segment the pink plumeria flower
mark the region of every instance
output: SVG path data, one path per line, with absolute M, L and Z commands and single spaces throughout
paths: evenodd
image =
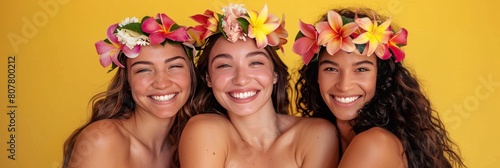
M 159 44 L 163 42 L 167 39 L 174 41 L 180 42 L 184 42 L 188 41 L 188 36 L 185 27 L 178 27 L 178 25 L 176 25 L 174 21 L 165 14 L 161 13 L 156 16 L 156 18 L 157 19 L 151 17 L 145 20 L 144 21 L 141 26 L 142 30 L 146 33 L 150 34 L 149 37 L 151 44 Z M 160 18 L 160 24 L 155 20 Z M 172 30 L 174 26 L 178 28 L 174 30 Z
M 366 31 L 353 40 L 352 42 L 356 44 L 367 44 L 364 52 L 369 56 L 374 53 L 383 60 L 388 58 L 384 57 L 386 50 L 386 45 L 389 39 L 393 33 L 388 29 L 391 23 L 391 19 L 389 19 L 384 22 L 379 26 L 377 21 L 375 19 L 373 22 L 367 17 L 362 18 L 356 18 L 355 21 L 360 27 Z
M 326 46 L 327 52 L 331 55 L 335 54 L 338 50 L 342 49 L 344 51 L 349 52 L 353 52 L 356 48 L 350 36 L 352 33 L 358 29 L 358 25 L 354 22 L 348 23 L 344 25 L 341 16 L 337 12 L 333 11 L 329 11 L 327 15 L 328 19 L 327 21 L 317 23 L 316 28 L 319 33 L 318 44 L 321 45 Z
M 294 52 L 302 57 L 303 62 L 307 65 L 311 60 L 316 53 L 318 53 L 320 48 L 317 42 L 318 38 L 318 33 L 315 29 L 313 25 L 304 23 L 301 21 L 299 21 L 299 29 L 303 36 L 299 38 L 295 41 L 292 49 L 293 51 Z
M 274 31 L 275 30 L 280 26 L 279 20 L 280 19 L 275 16 L 270 14 L 268 14 L 268 8 L 266 4 L 261 11 L 260 13 L 259 13 L 255 11 L 248 11 L 248 17 L 244 18 L 249 22 L 248 31 L 248 36 L 251 38 L 255 38 L 257 45 L 258 48 L 263 48 L 269 44 L 267 35 Z
M 107 30 L 107 39 L 108 39 L 110 43 L 103 41 L 102 40 L 95 43 L 95 45 L 97 52 L 100 56 L 100 62 L 103 67 L 106 67 L 113 63 L 118 66 L 124 68 L 124 67 L 118 60 L 118 54 L 119 54 L 121 50 L 126 56 L 130 58 L 134 58 L 138 56 L 140 52 L 141 46 L 137 45 L 132 48 L 130 48 L 118 41 L 118 40 L 117 36 L 113 33 L 116 29 L 118 25 L 119 24 L 112 24 Z
M 268 42 L 270 46 L 278 46 L 282 53 L 284 53 L 284 50 L 283 45 L 287 43 L 287 41 L 288 33 L 285 28 L 285 15 L 282 15 L 282 21 L 278 28 L 274 31 L 267 35 Z
M 195 26 L 194 29 L 201 32 L 200 39 L 201 40 L 203 40 L 210 36 L 216 31 L 217 31 L 219 21 L 217 16 L 214 12 L 210 10 L 206 10 L 203 14 L 199 14 L 191 16 L 191 18 L 200 24 L 202 25 Z
M 403 60 L 405 57 L 405 52 L 402 50 L 401 50 L 400 46 L 405 46 L 407 43 L 407 39 L 408 33 L 406 29 L 402 28 L 402 29 L 392 36 L 386 45 L 386 49 L 387 47 L 394 55 L 396 59 L 395 58 L 395 62 L 399 62 Z M 390 54 L 388 56 L 384 55 L 384 58 L 390 58 L 391 54 L 390 52 L 386 52 L 386 54 Z

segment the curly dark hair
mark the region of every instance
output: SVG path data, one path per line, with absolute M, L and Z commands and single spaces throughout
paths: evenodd
M 125 119 L 130 117 L 133 113 L 135 109 L 135 102 L 132 97 L 128 80 L 126 67 L 124 68 L 117 68 L 116 74 L 114 76 L 111 80 L 106 91 L 99 93 L 92 97 L 89 102 L 92 106 L 92 111 L 91 116 L 86 123 L 81 126 L 74 131 L 65 142 L 63 148 L 63 168 L 69 167 L 68 166 L 75 143 L 78 137 L 85 128 L 94 122 L 105 119 Z M 167 137 L 169 143 L 173 145 L 172 150 L 174 150 L 171 167 L 180 167 L 180 163 L 178 157 L 178 145 L 182 131 L 188 120 L 191 117 L 195 114 L 193 109 L 194 105 L 193 98 L 195 94 L 199 91 L 198 87 L 201 80 L 192 60 L 189 64 L 191 79 L 191 89 L 189 98 L 184 106 L 174 117 L 174 121 Z M 121 53 L 118 57 L 120 63 L 125 65 L 127 57 Z M 184 48 L 187 53 L 189 49 Z
M 209 37 L 197 61 L 197 68 L 199 71 L 199 73 L 202 77 L 202 83 L 198 86 L 200 91 L 194 98 L 197 103 L 195 110 L 201 113 L 207 112 L 208 113 L 218 113 L 227 116 L 227 110 L 218 103 L 214 96 L 211 88 L 207 86 L 207 82 L 205 77 L 208 73 L 209 57 L 211 50 L 216 43 L 219 38 L 225 38 L 221 33 L 217 33 Z M 273 91 L 271 97 L 273 101 L 273 106 L 276 112 L 282 114 L 289 114 L 289 99 L 287 90 L 291 87 L 289 84 L 289 74 L 287 70 L 288 68 L 284 62 L 280 59 L 274 48 L 270 46 L 266 46 L 265 49 L 270 55 L 270 58 L 274 66 L 274 70 L 278 76 L 277 83 L 273 87 Z
M 454 166 L 462 167 L 466 167 L 463 162 L 458 152 L 454 152 L 459 149 L 449 138 L 442 122 L 432 108 L 429 100 L 423 92 L 417 79 L 408 69 L 404 67 L 402 62 L 394 62 L 394 56 L 387 60 L 382 60 L 377 57 L 377 78 L 376 89 L 374 97 L 359 111 L 359 115 L 351 122 L 355 133 L 357 134 L 374 127 L 380 127 L 389 131 L 399 138 L 402 144 L 408 161 L 408 167 L 413 168 L 450 168 Z M 308 65 L 304 65 L 299 71 L 300 76 L 294 88 L 299 92 L 296 96 L 298 112 L 304 116 L 324 118 L 336 124 L 336 118 L 322 99 L 317 81 L 318 79 L 318 61 L 311 61 Z M 345 17 L 354 18 L 357 10 L 345 9 L 335 11 Z M 358 17 L 369 17 L 366 11 L 370 12 L 370 10 L 365 9 L 358 11 Z M 319 53 L 326 51 L 323 46 Z M 320 21 L 326 20 L 325 14 Z

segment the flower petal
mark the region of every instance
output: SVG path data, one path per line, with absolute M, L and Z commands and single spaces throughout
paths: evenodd
M 342 43 L 342 39 L 338 37 L 336 38 L 335 38 L 328 42 L 326 47 L 327 51 L 330 55 L 334 55 L 340 48 Z
M 263 8 L 260 13 L 259 13 L 257 18 L 256 23 L 258 23 L 262 24 L 266 22 L 268 15 L 268 8 L 266 3 Z
M 402 45 L 406 45 L 407 43 L 407 39 L 408 33 L 406 29 L 403 28 L 399 30 L 394 36 L 393 38 L 392 36 L 391 42 L 397 44 Z
M 359 18 L 354 21 L 360 26 L 358 27 L 360 27 L 365 30 L 367 31 L 371 31 L 373 29 L 374 25 L 372 21 L 367 17 L 363 17 L 365 18 Z
M 298 39 L 294 42 L 292 49 L 293 52 L 299 55 L 302 55 L 308 51 L 311 47 L 314 42 L 315 44 L 315 41 L 311 39 L 304 37 L 302 37 Z
M 366 33 L 363 33 L 351 41 L 354 43 L 357 44 L 364 44 L 368 42 L 370 40 L 368 32 L 364 32 Z
M 101 65 L 104 67 L 106 67 L 110 65 L 112 61 L 110 56 L 109 56 L 111 52 L 109 53 L 108 53 L 100 55 L 100 56 L 99 60 Z M 119 52 L 115 52 L 113 53 L 117 53 Z
M 354 32 L 357 30 L 358 30 L 359 26 L 354 22 L 353 22 L 345 24 L 341 29 L 342 29 L 341 33 L 342 32 L 341 36 L 344 37 L 348 37 Z
M 150 17 L 148 19 L 144 20 L 141 26 L 141 28 L 144 32 L 149 33 L 154 33 L 160 31 L 158 30 L 162 30 L 162 27 L 158 24 L 154 18 Z
M 125 46 L 122 47 L 122 51 L 125 55 L 126 56 L 129 58 L 136 58 L 139 54 L 141 50 L 141 46 L 139 45 L 135 45 L 137 46 L 133 46 L 135 47 L 131 49 Z
M 403 60 L 405 57 L 405 52 L 401 50 L 398 46 L 393 45 L 389 45 L 389 48 L 394 55 L 396 59 L 395 58 L 395 62 L 399 62 Z
M 328 23 L 329 22 L 324 21 L 322 22 L 316 23 L 315 27 L 318 33 L 320 33 L 324 31 L 331 30 L 329 31 L 333 31 L 333 30 Z
M 268 44 L 268 40 L 265 34 L 261 32 L 256 32 L 255 35 L 255 39 L 257 47 L 258 48 L 263 48 Z M 250 28 L 249 26 L 249 30 L 250 32 Z
M 390 58 L 390 53 L 388 53 L 388 49 L 385 45 L 378 43 L 376 46 L 375 53 L 378 57 L 385 60 L 386 59 Z M 370 56 L 369 54 L 368 56 Z
M 167 32 L 171 31 L 171 28 L 175 23 L 172 19 L 165 14 L 163 13 L 159 14 L 158 13 L 158 17 L 159 17 L 164 28 Z
M 111 44 L 109 44 L 101 40 L 101 41 L 96 42 L 95 44 L 96 50 L 99 55 L 104 55 L 102 54 L 107 53 L 113 50 L 118 50 L 118 48 Z
M 202 24 L 206 24 L 208 20 L 208 16 L 207 18 L 206 16 L 201 14 L 196 14 L 198 15 L 194 15 L 190 17 L 192 19 L 198 23 Z
M 309 24 L 307 24 L 305 23 L 300 20 L 299 21 L 299 28 L 302 33 L 305 36 L 312 39 L 316 39 L 317 37 L 317 33 L 313 25 Z
M 189 39 L 187 33 L 186 28 L 184 27 L 180 27 L 175 30 L 169 33 L 164 35 L 167 38 L 174 41 L 183 42 L 187 41 Z
M 112 53 L 112 56 L 110 57 L 113 63 L 119 67 L 124 68 L 124 65 L 123 65 L 119 62 L 118 57 L 119 52 L 115 52 L 117 53 Z
M 343 22 L 341 16 L 336 12 L 332 10 L 330 10 L 327 15 L 328 19 L 328 22 L 332 29 L 337 33 L 340 31 L 343 25 Z
M 346 38 L 341 38 L 343 39 L 341 47 L 342 50 L 348 52 L 353 52 L 356 48 L 355 44 L 353 43 L 351 38 L 349 37 L 344 37 Z
M 334 31 L 330 29 L 331 30 L 327 30 L 321 31 L 318 37 L 318 44 L 320 45 L 324 45 L 328 43 L 334 38 L 338 35 L 334 34 Z
M 161 33 L 153 33 L 149 35 L 150 43 L 152 45 L 157 44 L 161 44 L 164 40 L 165 42 L 166 37 Z
M 119 24 L 115 24 L 111 25 L 109 28 L 108 26 L 107 33 L 107 38 L 114 44 L 120 44 L 120 42 L 119 42 L 117 37 L 114 33 L 114 32 L 116 29 L 118 25 Z

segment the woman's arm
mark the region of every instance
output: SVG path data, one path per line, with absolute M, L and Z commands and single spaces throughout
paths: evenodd
M 392 167 L 390 168 L 401 167 L 407 167 L 406 158 L 404 154 L 403 147 L 399 140 L 395 135 L 388 131 L 382 128 L 378 127 L 374 127 L 359 134 L 353 139 L 347 148 L 339 164 L 339 168 L 363 168 L 367 167 L 376 168 L 385 168 Z
M 179 155 L 180 163 L 182 168 L 198 168 L 202 167 L 207 168 L 220 168 L 224 167 L 227 156 L 228 143 L 227 128 L 227 119 L 220 115 L 216 114 L 200 114 L 191 118 L 186 125 L 181 136 L 179 147 Z

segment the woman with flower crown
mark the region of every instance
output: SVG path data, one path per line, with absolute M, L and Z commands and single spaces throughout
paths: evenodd
M 372 167 L 449 168 L 454 166 L 465 167 L 458 153 L 454 152 L 454 145 L 448 136 L 443 124 L 434 112 L 429 101 L 425 96 L 417 80 L 401 61 L 406 57 L 401 47 L 406 45 L 408 32 L 404 28 L 398 29 L 391 24 L 391 20 L 377 15 L 369 9 L 356 10 L 346 9 L 329 10 L 315 26 L 299 22 L 300 30 L 293 47 L 294 52 L 301 55 L 305 64 L 299 72 L 300 76 L 295 87 L 299 92 L 297 106 L 304 116 L 318 117 L 327 119 L 336 124 L 340 135 L 340 159 L 339 167 Z
M 294 167 L 327 168 L 336 167 L 338 160 L 338 139 L 335 126 L 326 120 L 315 118 L 302 118 L 288 115 L 289 102 L 287 93 L 289 78 L 286 65 L 282 62 L 275 50 L 280 48 L 286 41 L 287 33 L 282 22 L 276 16 L 269 14 L 266 5 L 260 12 L 248 11 L 241 5 L 231 5 L 223 8 L 224 14 L 218 14 L 208 10 L 203 14 L 192 16 L 193 19 L 202 24 L 187 30 L 192 34 L 195 34 L 202 49 L 197 65 L 205 85 L 199 86 L 204 88 L 195 96 L 197 111 L 205 114 L 199 114 L 191 118 L 184 129 L 179 146 L 179 155 L 182 168 L 261 167 Z
M 107 31 L 107 39 L 100 41 L 95 44 L 97 51 L 100 56 L 100 63 L 104 68 L 112 64 L 112 69 L 118 68 L 106 91 L 96 95 L 91 99 L 92 107 L 92 114 L 90 119 L 67 139 L 64 145 L 64 160 L 63 167 L 76 167 L 80 168 L 89 167 L 124 167 L 178 167 L 177 147 L 181 132 L 192 112 L 191 105 L 199 77 L 190 56 L 192 50 L 185 47 L 183 43 L 189 46 L 186 28 L 179 26 L 165 14 L 158 14 L 156 18 L 146 16 L 140 24 L 137 18 L 128 18 L 119 24 L 112 24 Z

